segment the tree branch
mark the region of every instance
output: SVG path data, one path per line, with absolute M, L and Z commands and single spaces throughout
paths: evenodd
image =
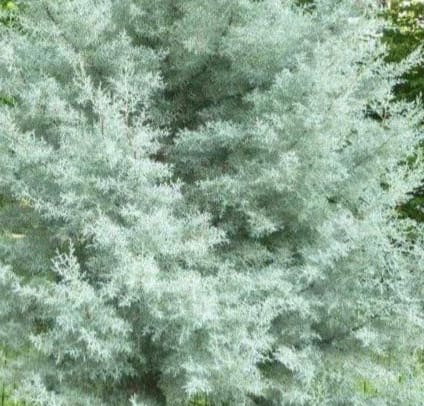
M 79 55 L 81 54 L 80 50 L 77 47 L 66 35 L 63 31 L 58 30 L 60 36 L 64 39 L 65 43 L 71 47 L 73 51 Z M 58 28 L 59 24 L 57 20 L 47 5 L 44 5 L 44 8 L 49 19 L 52 21 L 56 28 Z

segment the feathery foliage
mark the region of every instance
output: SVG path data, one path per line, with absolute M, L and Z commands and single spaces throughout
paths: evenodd
M 423 115 L 413 102 L 394 100 L 392 90 L 406 71 L 421 58 L 416 52 L 399 64 L 387 64 L 380 39 L 384 26 L 371 2 L 317 0 L 312 7 L 290 0 L 175 0 L 31 0 L 16 17 L 19 30 L 0 27 L 0 93 L 14 101 L 0 106 L 0 193 L 6 203 L 0 207 L 0 340 L 4 349 L 15 354 L 0 376 L 5 382 L 19 382 L 14 397 L 38 405 L 185 405 L 189 403 L 224 405 L 321 405 L 418 404 L 422 398 L 422 375 L 416 373 L 415 354 L 422 349 L 423 225 L 397 217 L 396 208 L 419 182 L 422 160 L 416 160 L 414 172 L 405 162 L 423 137 L 418 128 Z

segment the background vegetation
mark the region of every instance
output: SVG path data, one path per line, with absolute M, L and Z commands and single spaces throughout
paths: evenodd
M 420 0 L 398 0 L 390 2 L 390 8 L 386 8 L 383 14 L 391 25 L 384 31 L 383 42 L 388 46 L 389 52 L 387 59 L 388 62 L 399 62 L 406 58 L 411 52 L 423 47 L 424 41 L 424 3 Z M 395 87 L 394 92 L 399 99 L 414 100 L 420 100 L 424 109 L 424 101 L 423 97 L 424 89 L 424 64 L 420 63 L 415 66 L 403 77 L 404 81 Z M 411 192 L 411 199 L 404 205 L 400 209 L 402 214 L 418 221 L 424 221 L 424 186 Z M 411 157 L 412 160 L 416 158 Z

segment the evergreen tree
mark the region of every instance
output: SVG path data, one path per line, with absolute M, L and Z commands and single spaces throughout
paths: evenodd
M 217 405 L 301 405 L 420 404 L 423 394 L 411 360 L 422 345 L 423 226 L 407 219 L 398 220 L 396 207 L 406 199 L 406 193 L 419 183 L 421 167 L 411 172 L 405 161 L 419 143 L 422 114 L 412 102 L 393 100 L 392 89 L 404 72 L 420 58 L 416 52 L 400 64 L 386 64 L 380 39 L 383 26 L 370 2 L 323 0 L 303 5 L 293 0 L 175 0 L 31 0 L 18 15 L 19 31 L 1 27 L 0 93 L 14 101 L 0 106 L 0 184 L 1 204 L 0 339 L 4 350 L 14 355 L 1 378 L 18 384 L 15 397 L 40 405 L 182 405 L 201 396 Z
M 208 248 L 221 241 L 221 234 L 210 227 L 205 216 L 190 211 L 183 206 L 178 186 L 169 183 L 169 166 L 152 160 L 162 133 L 149 124 L 150 97 L 160 86 L 157 56 L 150 49 L 132 46 L 131 40 L 114 19 L 112 2 L 31 2 L 20 19 L 24 33 L 9 31 L 2 34 L 2 91 L 17 98 L 17 107 L 3 106 L 1 113 L 1 191 L 11 201 L 3 206 L 1 216 L 1 256 L 3 264 L 1 275 L 1 340 L 8 351 L 21 354 L 8 364 L 9 381 L 20 383 L 18 396 L 30 402 L 46 405 L 68 405 L 125 404 L 133 394 L 144 392 L 160 399 L 157 376 L 169 376 L 165 383 L 177 402 L 198 372 L 186 369 L 179 377 L 173 377 L 178 359 L 187 361 L 214 315 L 214 292 L 206 279 L 214 268 Z

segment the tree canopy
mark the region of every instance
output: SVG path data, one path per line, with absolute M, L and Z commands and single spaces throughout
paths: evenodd
M 0 208 L 0 340 L 3 348 L 15 355 L 0 375 L 7 383 L 17 383 L 14 398 L 41 406 L 118 405 L 184 405 L 199 398 L 216 405 L 322 405 L 419 404 L 422 399 L 422 375 L 416 373 L 416 355 L 423 348 L 423 224 L 399 216 L 396 208 L 407 200 L 407 193 L 420 184 L 423 160 L 408 161 L 422 140 L 423 111 L 415 101 L 396 98 L 393 90 L 421 57 L 418 51 L 392 64 L 381 39 L 386 25 L 372 1 L 316 0 L 312 6 L 292 0 L 175 0 L 34 0 L 24 3 L 13 17 L 18 30 L 5 23 L 0 29 L 0 93 L 7 102 L 0 105 L 0 193 L 5 203 Z

